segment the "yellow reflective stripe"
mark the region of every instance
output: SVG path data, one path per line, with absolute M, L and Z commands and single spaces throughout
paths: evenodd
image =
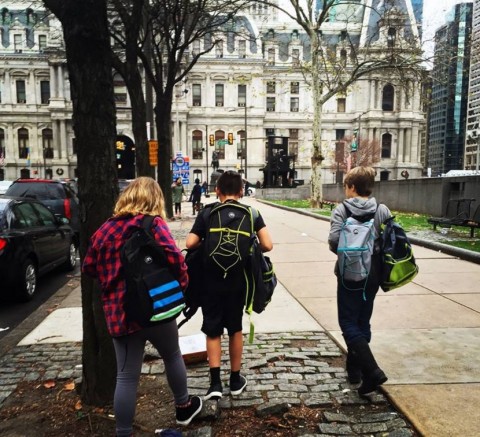
M 208 231 L 211 232 L 225 232 L 239 234 L 244 235 L 248 237 L 252 236 L 251 235 L 250 233 L 243 231 L 233 230 L 229 228 L 212 228 Z

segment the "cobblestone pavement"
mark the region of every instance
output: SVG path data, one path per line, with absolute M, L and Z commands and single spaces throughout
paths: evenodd
M 323 417 L 319 418 L 319 435 L 368 435 L 398 437 L 415 435 L 412 428 L 389 404 L 384 395 L 380 393 L 374 395 L 370 402 L 359 397 L 356 391 L 347 383 L 342 351 L 323 331 L 294 333 L 256 334 L 253 344 L 248 344 L 246 338 L 242 373 L 248 378 L 248 385 L 242 394 L 234 398 L 230 397 L 228 387 L 224 387 L 224 396 L 218 404 L 217 408 L 254 407 L 259 417 L 286 411 L 292 405 L 323 409 Z M 61 344 L 18 346 L 0 359 L 0 405 L 15 389 L 20 381 L 68 380 L 81 378 L 81 343 L 65 343 Z M 204 395 L 209 385 L 208 367 L 205 363 L 188 365 L 189 389 L 191 394 Z M 163 374 L 165 366 L 152 347 L 147 347 L 145 360 L 142 370 L 143 374 Z M 373 413 L 364 408 L 371 403 L 384 406 L 381 413 Z M 223 381 L 228 380 L 228 362 L 222 363 Z M 204 427 L 193 435 L 211 435 L 208 427 Z M 206 401 L 205 410 L 211 409 L 213 401 Z M 224 338 L 223 348 L 228 348 L 228 339 Z

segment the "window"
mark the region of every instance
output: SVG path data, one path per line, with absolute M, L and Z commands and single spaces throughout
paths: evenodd
M 275 49 L 273 48 L 269 48 L 267 54 L 268 52 L 267 64 L 270 65 L 275 65 Z
M 246 137 L 245 132 L 244 130 L 241 130 L 237 132 L 237 138 L 240 138 L 240 141 L 237 141 L 237 159 L 244 159 L 245 157 L 245 141 Z
M 266 135 L 267 137 L 271 136 L 275 136 L 275 129 L 273 128 L 266 128 Z
M 277 84 L 273 81 L 269 81 L 268 83 L 267 81 L 267 93 L 270 94 L 275 93 L 276 85 Z
M 335 131 L 335 135 L 336 141 L 343 140 L 345 137 L 345 129 L 336 129 Z
M 38 39 L 39 49 L 40 50 L 42 51 L 43 50 L 47 47 L 47 36 L 45 35 L 40 35 Z
M 18 219 L 18 228 L 31 227 L 40 226 L 42 225 L 38 216 L 33 209 L 32 204 L 24 203 L 17 206 L 15 210 L 15 215 Z
M 5 137 L 5 133 L 4 129 L 0 128 L 0 158 L 6 159 Z
M 293 112 L 298 112 L 299 110 L 299 98 L 297 97 L 291 97 L 290 100 L 290 111 Z
M 40 82 L 41 102 L 43 104 L 47 104 L 49 103 L 50 95 L 50 82 L 48 81 L 42 81 Z
M 393 48 L 395 46 L 396 36 L 396 29 L 394 28 L 390 28 L 388 29 L 387 40 L 387 45 L 389 48 Z
M 344 67 L 346 66 L 347 62 L 347 51 L 344 49 L 343 48 L 340 52 L 340 65 Z
M 113 76 L 114 94 L 115 102 L 125 104 L 127 101 L 127 89 L 124 81 L 121 75 L 117 73 Z
M 55 224 L 55 220 L 54 216 L 45 206 L 38 204 L 32 204 L 32 206 L 36 211 L 40 217 L 41 222 L 46 226 L 52 226 Z
M 238 107 L 245 107 L 246 103 L 246 85 L 238 85 Z
M 337 98 L 337 112 L 342 113 L 346 112 L 346 99 L 342 97 L 343 98 Z
M 29 135 L 28 130 L 24 128 L 20 128 L 17 132 L 18 132 L 18 140 L 19 154 L 19 158 L 23 159 L 27 159 L 29 154 L 28 148 L 29 146 Z
M 23 80 L 17 80 L 16 83 L 17 103 L 26 103 L 26 92 L 25 81 Z
M 14 34 L 14 51 L 17 53 L 21 53 L 22 51 L 23 46 L 22 41 L 22 35 L 20 34 Z
M 298 49 L 292 49 L 292 65 L 295 66 L 299 66 L 300 64 L 300 50 Z
M 239 58 L 246 58 L 246 40 L 242 39 L 241 38 L 238 42 L 238 46 Z
M 220 106 L 218 107 L 224 106 L 224 85 L 222 84 L 216 84 L 215 87 L 215 102 L 216 106 Z
M 201 101 L 201 85 L 199 84 L 193 84 L 192 87 L 192 102 L 193 106 L 201 106 L 202 102 Z
M 219 140 L 221 140 L 225 139 L 225 132 L 221 130 L 219 130 L 215 132 L 215 151 L 217 154 L 217 158 L 220 159 L 224 159 L 225 157 L 225 146 L 223 143 L 219 146 Z
M 385 133 L 382 137 L 382 144 L 381 157 L 384 158 L 391 158 L 391 157 L 392 135 L 389 133 Z
M 382 110 L 385 111 L 393 111 L 394 109 L 394 88 L 391 84 L 387 84 L 383 89 L 382 102 Z
M 299 94 L 299 82 L 291 82 L 290 85 L 290 93 L 293 94 Z
M 266 100 L 267 111 L 272 112 L 276 111 L 275 110 L 275 97 L 267 97 Z
M 216 44 L 216 57 L 219 58 L 223 58 L 223 40 L 219 40 Z
M 75 156 L 77 153 L 77 145 L 76 138 L 72 138 L 72 152 Z
M 298 152 L 298 151 L 299 129 L 289 129 L 289 145 L 288 154 L 290 155 L 294 155 L 295 157 L 295 161 L 297 160 Z
M 195 56 L 199 54 L 200 52 L 200 40 L 194 40 L 192 44 L 192 55 Z
M 192 154 L 193 159 L 202 159 L 203 157 L 203 133 L 199 130 L 194 130 L 192 133 Z
M 43 129 L 42 132 L 42 139 L 43 155 L 45 159 L 51 159 L 54 157 L 53 146 L 53 131 L 50 129 Z

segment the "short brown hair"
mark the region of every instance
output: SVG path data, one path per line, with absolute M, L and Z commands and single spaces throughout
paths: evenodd
M 237 172 L 231 170 L 223 172 L 217 181 L 217 187 L 221 194 L 226 195 L 236 195 L 240 196 L 242 192 L 243 187 L 243 183 L 241 175 Z
M 370 196 L 373 190 L 375 178 L 375 170 L 370 167 L 366 167 L 360 166 L 352 169 L 348 172 L 346 176 L 344 181 L 344 185 L 350 187 L 354 186 L 356 191 L 358 195 L 363 196 Z
M 114 208 L 114 217 L 131 214 L 134 215 L 140 214 L 149 215 L 158 215 L 165 219 L 165 203 L 163 193 L 160 187 L 156 181 L 149 177 L 139 177 L 131 182 L 120 195 Z

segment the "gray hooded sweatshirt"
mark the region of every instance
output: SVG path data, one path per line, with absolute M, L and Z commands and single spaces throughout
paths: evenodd
M 387 218 L 391 217 L 391 213 L 387 206 L 383 204 L 379 204 L 377 210 L 377 202 L 374 197 L 370 197 L 367 199 L 361 197 L 347 198 L 343 201 L 347 204 L 352 216 L 362 216 L 375 213 L 374 223 L 376 244 L 375 254 L 378 252 L 378 238 L 380 235 L 380 226 Z M 328 241 L 330 250 L 336 254 L 342 225 L 347 218 L 347 212 L 343 203 L 341 203 L 333 210 L 330 221 L 331 225 Z

